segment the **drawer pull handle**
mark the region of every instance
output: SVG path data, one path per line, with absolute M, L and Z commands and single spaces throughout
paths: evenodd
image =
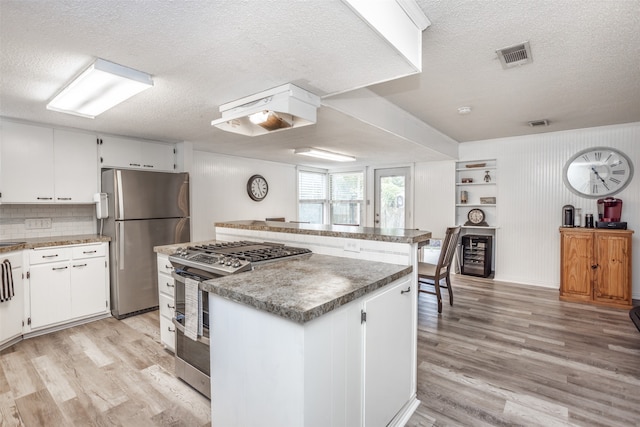
M 68 201 L 72 200 L 72 198 L 70 197 L 58 197 L 57 200 Z
M 135 163 L 131 163 L 128 165 L 133 166 L 139 167 L 141 165 L 136 163 Z
M 410 293 L 411 289 L 410 285 L 406 290 L 401 290 L 401 294 L 408 293 Z
M 143 165 L 143 167 L 151 168 L 155 167 L 152 165 Z
M 90 254 L 95 253 L 98 251 L 94 250 L 92 251 L 83 251 L 83 254 Z
M 52 268 L 52 270 L 63 270 L 68 268 L 68 266 L 63 266 L 65 267 Z
M 74 268 L 84 267 L 88 265 L 86 263 L 84 264 L 73 265 Z
M 48 255 L 44 256 L 43 254 L 42 258 L 51 258 L 58 257 L 58 254 L 54 254 L 52 255 Z
M 173 333 L 174 331 L 175 333 L 175 328 L 172 329 L 169 325 L 169 327 L 167 327 L 168 331 Z
M 165 268 L 171 270 L 173 269 L 173 266 L 169 265 L 165 265 Z
M 170 305 L 172 304 L 167 303 L 167 307 L 171 309 L 175 309 L 175 305 Z
M 175 284 L 167 283 L 166 282 L 166 286 L 169 287 L 174 288 L 175 286 Z
M 53 200 L 53 198 L 51 197 L 37 197 L 37 200 Z

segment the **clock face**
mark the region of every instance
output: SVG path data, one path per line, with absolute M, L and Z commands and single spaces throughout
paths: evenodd
M 484 212 L 480 209 L 471 209 L 468 213 L 468 219 L 470 223 L 475 224 L 479 224 L 483 222 L 484 222 L 485 217 Z
M 247 191 L 249 196 L 255 201 L 259 201 L 263 200 L 266 196 L 268 192 L 268 184 L 265 178 L 260 175 L 254 175 L 248 180 L 247 187 Z
M 607 147 L 597 147 L 578 152 L 565 164 L 563 178 L 566 186 L 575 194 L 589 198 L 599 198 L 615 194 L 623 190 L 631 181 L 633 174 L 633 166 L 629 158 L 623 153 L 615 149 Z

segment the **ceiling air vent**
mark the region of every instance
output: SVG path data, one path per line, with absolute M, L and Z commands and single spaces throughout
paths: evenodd
M 529 121 L 528 124 L 530 127 L 549 126 L 549 121 L 546 119 L 541 120 Z
M 496 50 L 499 59 L 504 69 L 507 69 L 533 62 L 529 41 L 516 45 Z

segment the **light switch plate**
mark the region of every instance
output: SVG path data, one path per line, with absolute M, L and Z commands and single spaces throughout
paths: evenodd
M 357 241 L 348 241 L 345 243 L 344 250 L 346 251 L 359 253 L 361 251 L 360 247 L 360 243 Z

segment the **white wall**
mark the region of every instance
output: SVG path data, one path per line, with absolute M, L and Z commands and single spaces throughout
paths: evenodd
M 455 183 L 455 161 L 417 163 L 414 168 L 414 222 L 415 228 L 431 231 L 433 237 L 444 237 L 446 228 L 455 225 L 455 196 L 456 192 Z
M 628 228 L 635 231 L 633 238 L 633 298 L 640 299 L 640 122 L 631 124 L 584 129 L 527 136 L 462 143 L 459 148 L 460 160 L 496 158 L 499 177 L 497 203 L 498 226 L 496 246 L 496 280 L 501 280 L 559 288 L 560 274 L 560 244 L 558 228 L 561 224 L 561 210 L 563 205 L 570 204 L 582 209 L 582 214 L 591 213 L 597 218 L 597 200 L 582 198 L 570 192 L 563 183 L 562 172 L 566 161 L 576 152 L 590 147 L 609 146 L 619 149 L 629 156 L 635 167 L 635 174 L 629 186 L 615 197 L 623 200 L 622 220 L 628 222 Z M 443 196 L 443 203 L 453 203 L 452 199 Z
M 243 220 L 263 220 L 268 217 L 285 217 L 286 221 L 295 220 L 297 216 L 296 175 L 295 166 L 285 164 L 228 156 L 194 150 L 190 172 L 191 196 L 192 239 L 196 241 L 216 238 L 214 223 L 218 221 Z M 254 174 L 259 174 L 265 177 L 270 188 L 267 196 L 262 202 L 256 202 L 249 198 L 246 189 L 247 180 Z

